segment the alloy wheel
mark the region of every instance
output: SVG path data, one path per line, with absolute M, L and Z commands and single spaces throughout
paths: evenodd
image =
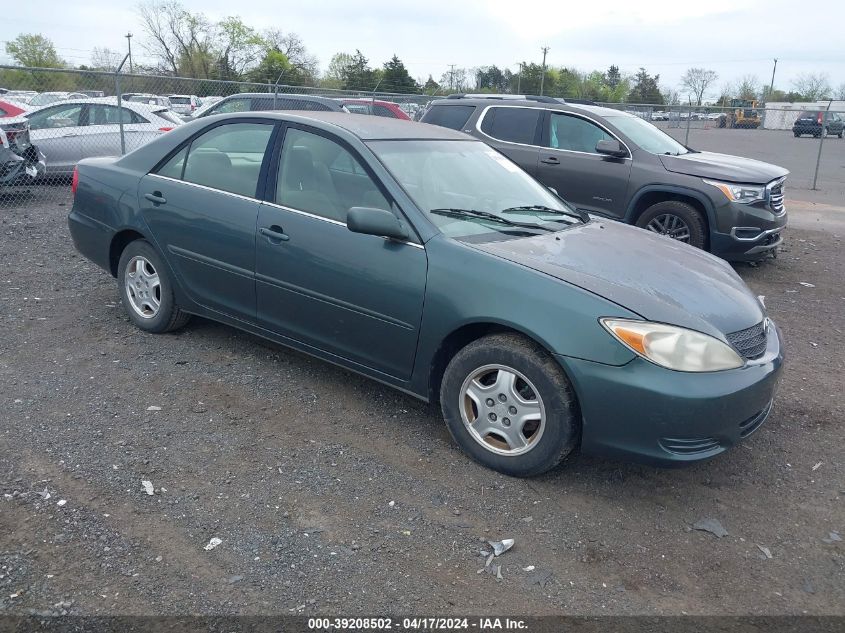
M 509 456 L 521 455 L 529 451 L 539 443 L 546 426 L 546 415 L 543 401 L 537 389 L 523 374 L 505 365 L 491 364 L 478 368 L 467 377 L 461 388 L 459 406 L 463 423 L 475 441 L 493 453 Z
M 151 262 L 143 256 L 135 256 L 127 263 L 124 280 L 127 298 L 132 309 L 141 317 L 147 319 L 155 318 L 160 309 L 161 301 L 161 286 L 159 276 Z
M 665 213 L 655 217 L 646 225 L 646 229 L 653 232 L 670 237 L 673 239 L 686 243 L 690 242 L 691 233 L 690 228 L 684 219 L 674 214 Z

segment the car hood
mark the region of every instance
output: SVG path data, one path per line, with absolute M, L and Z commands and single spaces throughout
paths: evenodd
M 789 171 L 781 167 L 760 161 L 731 155 L 707 152 L 692 152 L 678 156 L 666 155 L 659 156 L 664 168 L 671 172 L 732 182 L 742 183 L 765 184 L 775 179 L 787 175 Z
M 589 291 L 638 314 L 648 320 L 672 324 L 703 332 L 724 340 L 724 335 L 756 325 L 765 317 L 761 303 L 727 262 L 691 246 L 614 221 L 603 220 L 540 236 L 474 245 L 478 249 L 539 271 Z

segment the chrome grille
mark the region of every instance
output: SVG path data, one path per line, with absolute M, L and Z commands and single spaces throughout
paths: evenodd
M 765 321 L 761 322 L 749 328 L 728 334 L 727 339 L 740 354 L 747 359 L 755 359 L 760 357 L 765 352 L 767 344 Z
M 784 209 L 784 188 L 785 178 L 781 178 L 781 179 L 774 181 L 767 186 L 768 194 L 768 204 L 772 211 L 777 214 L 783 213 Z

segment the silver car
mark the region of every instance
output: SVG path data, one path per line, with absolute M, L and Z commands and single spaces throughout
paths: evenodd
M 121 155 L 120 123 L 122 119 L 125 141 L 125 151 L 132 151 L 182 123 L 181 119 L 165 107 L 124 101 L 119 108 L 115 97 L 68 100 L 33 110 L 22 115 L 29 121 L 32 141 L 47 156 L 47 175 L 70 175 L 79 160 L 90 157 Z
M 184 116 L 190 116 L 202 105 L 202 101 L 196 95 L 176 94 L 167 95 L 170 100 L 172 110 L 178 114 Z

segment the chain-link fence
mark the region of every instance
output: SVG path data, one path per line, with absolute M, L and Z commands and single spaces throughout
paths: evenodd
M 599 105 L 628 112 L 650 122 L 683 144 L 695 150 L 714 152 L 745 157 L 779 165 L 790 170 L 789 185 L 791 189 L 823 190 L 834 194 L 831 198 L 845 199 L 845 102 L 828 101 L 800 104 L 762 103 L 745 101 L 726 106 L 699 106 L 681 105 L 667 106 L 603 103 Z
M 26 68 L 0 65 L 0 207 L 23 205 L 36 201 L 67 201 L 74 165 L 83 158 L 102 156 L 118 156 L 137 148 L 187 121 L 211 114 L 259 110 L 347 110 L 351 112 L 412 119 L 432 97 L 377 91 L 354 91 L 275 84 L 196 79 L 153 75 L 75 70 Z
M 28 204 L 34 200 L 61 202 L 68 200 L 70 179 L 76 163 L 85 157 L 122 155 L 187 121 L 209 114 L 262 109 L 293 109 L 320 110 L 344 108 L 352 112 L 417 119 L 431 95 L 336 90 L 282 84 L 237 82 L 152 75 L 79 70 L 0 67 L 0 135 L 0 208 Z M 790 170 L 790 189 L 823 189 L 845 199 L 845 141 L 841 140 L 845 123 L 845 103 L 769 104 L 736 100 L 727 106 L 665 106 L 626 104 L 599 104 L 640 116 L 693 149 L 736 155 L 781 165 Z

